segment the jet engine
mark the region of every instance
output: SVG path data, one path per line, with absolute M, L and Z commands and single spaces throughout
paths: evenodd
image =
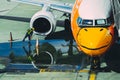
M 36 53 L 35 49 L 34 52 L 35 54 L 33 54 L 32 59 L 33 59 L 32 63 L 35 68 L 38 69 L 43 68 L 47 68 L 48 66 L 56 63 L 57 56 L 56 52 L 56 48 L 54 46 L 47 42 L 46 42 L 42 44 L 39 49 L 39 54 L 36 54 Z
M 30 22 L 30 27 L 33 28 L 34 28 L 34 32 L 37 34 L 42 35 L 47 35 L 52 33 L 52 31 L 53 33 L 56 27 L 56 21 L 55 17 L 52 12 L 48 11 L 45 11 L 43 10 L 38 12 L 34 15 L 33 16 Z
M 34 54 L 33 59 L 35 61 L 32 61 L 33 66 L 37 69 L 43 68 L 47 68 L 50 64 L 54 64 L 55 63 L 54 58 L 54 56 L 52 55 L 53 54 L 47 51 L 42 51 L 41 53 L 37 55 L 38 54 Z

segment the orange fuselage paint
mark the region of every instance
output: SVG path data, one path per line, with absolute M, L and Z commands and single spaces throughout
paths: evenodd
M 114 26 L 112 23 L 110 26 L 106 27 L 101 26 L 97 27 L 99 26 L 94 26 L 82 28 L 79 25 L 78 27 L 77 20 L 80 15 L 79 11 L 79 7 L 81 3 L 84 0 L 76 0 L 75 5 L 74 3 L 73 9 L 71 15 L 71 27 L 74 38 L 78 46 L 78 48 L 79 50 L 84 52 L 86 54 L 90 56 L 99 56 L 103 54 L 109 49 L 112 44 L 114 40 Z

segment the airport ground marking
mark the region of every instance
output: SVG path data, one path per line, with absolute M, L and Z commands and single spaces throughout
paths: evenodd
M 98 73 L 94 71 L 90 71 L 88 80 L 96 80 L 97 74 Z

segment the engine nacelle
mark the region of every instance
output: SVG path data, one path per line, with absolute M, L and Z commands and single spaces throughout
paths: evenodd
M 56 27 L 56 21 L 55 17 L 52 12 L 48 11 L 40 11 L 38 12 L 34 15 L 33 16 L 30 22 L 30 27 L 36 29 L 33 31 L 37 34 L 41 35 L 45 35 L 45 36 L 52 33 L 52 31 L 53 33 Z
M 50 65 L 55 64 L 54 57 L 55 56 L 51 55 L 53 54 L 47 51 L 42 51 L 39 55 L 35 54 L 33 55 L 33 59 L 32 63 L 35 68 L 38 69 L 42 68 L 46 68 Z

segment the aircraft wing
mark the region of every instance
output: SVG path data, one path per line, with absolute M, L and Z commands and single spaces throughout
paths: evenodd
M 24 3 L 38 6 L 42 6 L 43 7 L 45 5 L 49 6 L 50 8 L 56 10 L 67 13 L 71 13 L 73 5 L 73 4 L 66 3 L 62 3 L 58 1 L 46 0 L 6 0 L 9 1 L 14 1 Z

